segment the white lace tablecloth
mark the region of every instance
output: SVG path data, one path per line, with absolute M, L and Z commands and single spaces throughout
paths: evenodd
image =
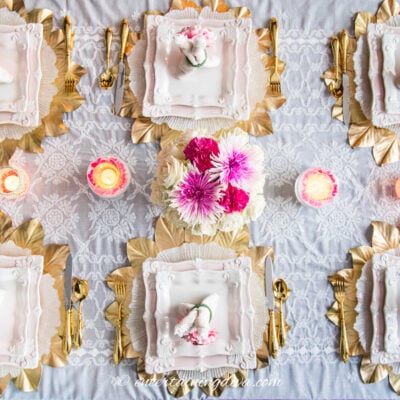
M 377 384 L 363 385 L 359 375 L 359 359 L 353 358 L 346 365 L 338 359 L 339 331 L 324 315 L 334 299 L 326 276 L 351 264 L 348 249 L 369 244 L 371 220 L 399 223 L 400 203 L 390 196 L 390 184 L 400 173 L 399 162 L 377 168 L 369 148 L 352 150 L 348 145 L 346 128 L 339 121 L 331 119 L 332 99 L 320 77 L 331 64 L 329 37 L 345 28 L 352 32 L 353 14 L 361 10 L 376 13 L 379 0 L 281 1 L 228 0 L 230 6 L 245 5 L 253 9 L 254 27 L 265 27 L 275 15 L 280 21 L 280 53 L 287 66 L 282 78 L 282 89 L 287 98 L 287 103 L 272 115 L 274 135 L 252 139 L 265 148 L 267 179 L 265 189 L 266 209 L 258 221 L 251 225 L 252 245 L 273 246 L 276 254 L 276 274 L 286 279 L 293 292 L 287 304 L 288 321 L 292 328 L 285 347 L 267 369 L 249 373 L 249 383 L 244 389 L 225 389 L 223 399 L 253 398 L 318 399 L 358 398 L 367 399 L 397 398 L 385 380 Z M 17 152 L 13 159 L 26 169 L 31 179 L 31 186 L 25 199 L 0 201 L 0 209 L 10 215 L 16 225 L 34 216 L 43 223 L 46 243 L 69 243 L 75 255 L 74 274 L 89 279 L 90 295 L 84 305 L 85 321 L 84 346 L 69 356 L 70 367 L 56 369 L 45 367 L 38 393 L 20 393 L 10 384 L 4 399 L 64 399 L 87 400 L 112 398 L 163 399 L 170 397 L 165 386 L 143 386 L 137 380 L 134 360 L 125 360 L 117 367 L 113 364 L 112 353 L 115 328 L 103 318 L 103 311 L 115 298 L 103 281 L 107 274 L 116 268 L 127 265 L 126 241 L 137 236 L 153 237 L 153 222 L 162 210 L 150 203 L 150 186 L 156 170 L 157 143 L 135 145 L 129 140 L 132 121 L 111 115 L 112 92 L 99 90 L 97 79 L 103 68 L 105 26 L 111 25 L 115 31 L 111 57 L 116 61 L 119 45 L 119 23 L 123 17 L 128 17 L 132 29 L 141 29 L 140 14 L 148 9 L 168 10 L 169 0 L 117 0 L 113 1 L 99 0 L 27 0 L 28 9 L 45 7 L 54 10 L 57 25 L 61 26 L 64 14 L 70 15 L 75 26 L 75 47 L 72 58 L 89 70 L 79 84 L 81 94 L 86 98 L 85 104 L 73 113 L 64 117 L 71 133 L 58 138 L 46 138 L 43 143 L 44 153 L 35 155 Z M 91 160 L 103 154 L 118 155 L 129 167 L 133 182 L 120 200 L 101 200 L 91 192 L 86 182 L 86 169 Z M 340 182 L 340 194 L 333 204 L 319 210 L 304 207 L 297 202 L 294 193 L 294 183 L 298 175 L 309 166 L 321 166 L 333 170 Z M 207 397 L 196 389 L 184 398 L 197 399 Z

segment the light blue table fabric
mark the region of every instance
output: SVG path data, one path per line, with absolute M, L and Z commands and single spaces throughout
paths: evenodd
M 244 389 L 227 389 L 221 397 L 225 399 L 345 399 L 371 399 L 396 398 L 387 381 L 369 385 L 362 384 L 359 373 L 359 359 L 353 357 L 347 365 L 338 360 L 339 330 L 324 317 L 334 298 L 326 277 L 338 269 L 352 265 L 347 251 L 353 247 L 370 244 L 372 220 L 384 220 L 391 223 L 399 223 L 400 205 L 387 192 L 391 181 L 400 175 L 400 163 L 377 167 L 370 148 L 350 149 L 345 126 L 330 117 L 333 101 L 319 76 L 332 64 L 329 37 L 346 27 L 353 34 L 353 16 L 359 10 L 375 13 L 379 4 L 378 0 L 270 0 L 227 0 L 230 6 L 247 6 L 252 10 L 254 27 L 265 27 L 274 15 L 280 22 L 280 55 L 287 65 L 282 81 L 282 89 L 287 98 L 287 103 L 272 115 L 274 135 L 251 139 L 265 149 L 267 181 L 265 188 L 266 208 L 259 220 L 251 226 L 251 244 L 274 246 L 276 257 L 276 275 L 286 278 L 293 292 L 287 305 L 288 322 L 292 327 L 280 356 L 266 369 L 249 373 L 249 383 Z M 64 15 L 70 15 L 75 26 L 75 48 L 72 59 L 87 68 L 88 74 L 82 78 L 79 88 L 87 102 L 76 111 L 64 117 L 71 131 L 60 138 L 46 138 L 43 143 L 44 153 L 35 155 L 17 152 L 13 158 L 27 170 L 31 179 L 31 187 L 25 198 L 13 201 L 0 200 L 0 209 L 10 215 L 16 225 L 30 218 L 39 218 L 44 227 L 46 243 L 70 243 L 74 259 L 74 274 L 90 280 L 90 295 L 85 304 L 84 347 L 71 353 L 69 367 L 54 369 L 45 366 L 38 393 L 21 393 L 11 384 L 4 395 L 5 399 L 87 400 L 98 399 L 168 399 L 166 386 L 142 386 L 137 380 L 134 360 L 125 360 L 117 367 L 112 360 L 114 329 L 103 317 L 104 310 L 113 300 L 113 294 L 105 285 L 104 278 L 114 269 L 128 264 L 125 242 L 134 237 L 153 237 L 153 223 L 162 210 L 150 203 L 150 185 L 155 174 L 158 143 L 134 145 L 129 138 L 133 120 L 116 117 L 111 114 L 112 93 L 99 90 L 97 79 L 103 68 L 105 26 L 112 26 L 117 38 L 121 19 L 127 16 L 132 29 L 141 30 L 141 14 L 148 9 L 167 10 L 170 1 L 106 0 L 26 0 L 27 9 L 48 8 L 53 11 L 56 25 L 61 27 Z M 91 159 L 104 154 L 116 154 L 128 164 L 133 180 L 123 198 L 113 201 L 102 201 L 91 193 L 86 182 L 86 169 Z M 294 179 L 309 166 L 321 166 L 333 170 L 340 182 L 340 195 L 332 205 L 318 210 L 303 207 L 295 200 Z M 196 389 L 184 398 L 197 399 L 207 397 Z M 119 42 L 114 40 L 112 56 L 116 62 Z

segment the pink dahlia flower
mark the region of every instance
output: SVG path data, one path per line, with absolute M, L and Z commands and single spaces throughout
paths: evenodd
M 240 212 L 246 207 L 249 201 L 249 194 L 243 190 L 228 184 L 228 186 L 224 192 L 222 197 L 220 203 L 226 213 Z
M 182 338 L 196 346 L 199 345 L 206 345 L 211 344 L 215 342 L 218 336 L 218 332 L 215 328 L 211 328 L 208 333 L 208 337 L 204 339 L 200 338 L 197 330 L 194 330 L 189 333 L 188 334 L 183 336 L 184 337 Z
M 211 138 L 193 138 L 184 149 L 184 153 L 186 158 L 190 160 L 195 167 L 201 172 L 203 172 L 209 169 L 213 166 L 211 159 L 211 155 L 217 156 L 219 153 L 219 148 L 218 144 L 215 140 Z

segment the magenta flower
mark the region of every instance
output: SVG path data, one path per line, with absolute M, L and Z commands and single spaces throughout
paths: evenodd
M 230 213 L 242 211 L 247 205 L 249 201 L 249 194 L 243 190 L 228 184 L 228 186 L 224 192 L 222 197 L 219 202 L 224 209 L 225 212 L 229 214 Z
M 182 181 L 171 193 L 171 206 L 177 209 L 183 221 L 190 225 L 209 223 L 215 223 L 218 217 L 222 214 L 223 210 L 219 202 L 221 195 L 221 187 L 219 182 L 211 177 L 209 173 L 202 173 L 197 170 L 189 170 L 186 174 Z
M 216 329 L 212 328 L 209 330 L 208 337 L 204 339 L 200 338 L 197 330 L 194 330 L 189 333 L 188 334 L 183 336 L 183 340 L 184 339 L 189 342 L 196 346 L 199 345 L 206 345 L 211 344 L 215 342 L 218 336 L 218 332 Z
M 184 153 L 186 158 L 190 160 L 197 169 L 201 172 L 203 172 L 213 167 L 211 156 L 216 156 L 219 154 L 219 150 L 218 143 L 214 139 L 210 138 L 206 138 L 193 138 L 184 149 Z
M 199 37 L 202 36 L 205 38 L 207 47 L 211 47 L 215 42 L 215 37 L 214 32 L 210 29 L 206 27 L 204 28 L 199 25 L 191 25 L 193 26 L 188 26 L 183 28 L 176 34 L 185 36 L 189 40 L 193 41 Z
M 247 138 L 240 136 L 233 136 L 221 140 L 219 144 L 219 154 L 216 156 L 212 156 L 212 162 L 214 166 L 211 170 L 213 176 L 217 176 L 223 184 L 230 184 L 248 189 L 254 177 L 257 166 L 256 163 L 256 154 L 252 154 L 252 147 L 248 145 Z

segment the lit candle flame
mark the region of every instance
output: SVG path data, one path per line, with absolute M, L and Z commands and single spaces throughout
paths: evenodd
M 10 175 L 6 177 L 4 181 L 4 185 L 5 189 L 9 192 L 13 192 L 17 190 L 19 186 L 20 182 L 20 180 L 19 176 L 15 175 Z

